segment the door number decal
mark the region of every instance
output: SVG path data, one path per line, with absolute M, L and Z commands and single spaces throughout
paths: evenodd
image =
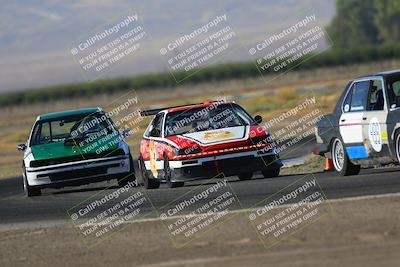
M 380 152 L 382 150 L 382 146 L 381 129 L 380 124 L 377 118 L 373 117 L 375 118 L 372 118 L 369 124 L 369 139 L 372 147 L 376 152 Z

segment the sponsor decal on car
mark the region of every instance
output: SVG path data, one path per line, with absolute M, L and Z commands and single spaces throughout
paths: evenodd
M 156 155 L 155 144 L 153 140 L 150 140 L 149 145 L 150 163 L 150 169 L 154 177 L 157 178 L 158 176 L 158 174 L 156 166 Z
M 388 141 L 388 133 L 386 131 L 382 131 L 381 133 L 381 137 L 382 141 Z
M 220 131 L 212 132 L 208 132 L 204 133 L 203 138 L 206 141 L 220 141 L 230 139 L 235 137 L 235 135 L 231 132 L 224 130 Z

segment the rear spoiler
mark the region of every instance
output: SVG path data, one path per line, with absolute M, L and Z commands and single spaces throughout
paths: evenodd
M 169 109 L 167 108 L 159 108 L 161 109 L 156 109 L 146 110 L 140 111 L 140 115 L 143 117 L 146 116 L 152 116 L 157 114 L 161 111 L 165 109 Z
M 183 107 L 196 105 L 200 105 L 208 102 L 204 102 L 202 103 L 196 103 L 183 105 L 167 107 L 155 109 L 146 110 L 140 111 L 140 114 L 142 117 L 147 116 L 152 116 L 157 114 L 162 111 L 167 109 Z M 227 102 L 224 100 L 220 100 L 222 101 L 210 101 L 210 103 L 221 102 Z

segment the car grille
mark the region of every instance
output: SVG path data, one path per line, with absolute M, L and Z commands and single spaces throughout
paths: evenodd
M 117 167 L 120 165 L 118 164 L 111 164 L 111 165 L 99 167 L 95 167 L 76 170 L 66 171 L 49 174 L 38 175 L 38 179 L 41 176 L 48 176 L 51 181 L 58 181 L 88 177 L 107 174 L 107 169 L 113 167 Z

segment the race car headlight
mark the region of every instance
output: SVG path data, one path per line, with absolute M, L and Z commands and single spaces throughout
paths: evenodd
M 29 165 L 31 167 L 37 167 L 41 166 L 40 162 L 38 161 L 31 161 Z

